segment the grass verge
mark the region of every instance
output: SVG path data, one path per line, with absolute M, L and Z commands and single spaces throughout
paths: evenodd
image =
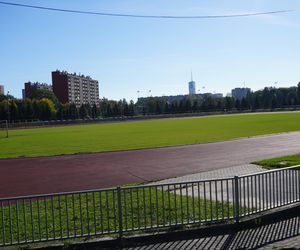
M 263 160 L 262 161 L 254 162 L 254 164 L 262 166 L 265 168 L 270 170 L 273 169 L 288 167 L 298 165 L 300 165 L 300 154 L 295 154 L 297 155 L 292 155 L 281 157 Z

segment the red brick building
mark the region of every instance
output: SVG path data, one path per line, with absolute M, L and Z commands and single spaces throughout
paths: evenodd
M 30 98 L 32 97 L 32 93 L 36 90 L 38 89 L 42 89 L 52 91 L 52 86 L 49 85 L 45 83 L 41 83 L 37 82 L 33 83 L 31 82 L 27 82 L 23 85 L 25 85 L 24 92 L 25 95 L 24 98 Z
M 52 81 L 53 91 L 61 103 L 74 103 L 78 108 L 82 104 L 88 104 L 92 105 L 94 104 L 98 104 L 99 98 L 99 84 L 97 80 L 93 80 L 90 76 L 79 75 L 75 73 L 71 74 L 65 71 L 57 71 L 52 71 Z

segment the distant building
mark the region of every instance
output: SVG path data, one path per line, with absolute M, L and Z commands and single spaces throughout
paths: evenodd
M 213 98 L 223 98 L 223 94 L 221 93 L 214 93 L 213 96 Z
M 0 94 L 4 95 L 4 86 L 2 85 L 0 85 Z
M 94 104 L 98 104 L 99 98 L 99 84 L 97 80 L 93 80 L 91 77 L 77 74 L 76 73 L 72 74 L 65 71 L 57 71 L 52 71 L 52 81 L 53 91 L 61 103 L 74 103 L 78 108 L 82 104 L 88 104 L 92 105 Z
M 163 96 L 145 97 L 139 97 L 138 99 L 138 103 L 144 103 L 148 101 L 150 99 L 156 99 L 169 102 L 170 103 L 177 101 L 178 102 L 182 101 L 182 100 L 190 98 L 190 99 L 195 100 L 203 100 L 208 97 L 210 97 L 213 99 L 223 98 L 223 94 L 221 93 L 204 93 L 202 94 L 195 94 L 191 99 L 191 96 L 189 95 L 177 95 Z
M 180 101 L 188 97 L 188 95 L 173 95 L 175 96 L 169 95 L 171 96 L 163 96 L 147 97 L 140 97 L 138 98 L 138 102 L 144 102 L 148 101 L 148 100 L 153 98 L 166 101 L 171 103 L 172 102 L 176 101 Z
M 249 93 L 250 93 L 251 89 L 249 88 L 234 88 L 236 89 L 232 89 L 231 93 L 232 97 L 236 99 L 241 100 L 244 98 L 246 98 Z
M 40 89 L 52 91 L 52 86 L 45 83 L 33 82 L 35 83 L 29 82 L 27 82 L 23 85 L 25 86 L 24 91 L 24 92 L 22 91 L 23 98 L 30 98 L 32 97 L 32 93 L 36 90 Z
M 214 99 L 221 98 L 223 98 L 223 94 L 221 93 L 205 93 L 203 94 L 199 94 L 205 96 L 209 96 Z
M 26 99 L 25 90 L 26 89 L 22 89 L 22 99 L 25 100 Z
M 196 84 L 194 80 L 193 82 L 193 76 L 191 72 L 191 80 L 188 84 L 189 88 L 189 95 L 195 95 L 196 93 Z

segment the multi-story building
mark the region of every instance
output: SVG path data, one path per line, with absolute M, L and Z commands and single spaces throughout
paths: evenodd
M 74 103 L 78 108 L 82 104 L 88 104 L 92 105 L 94 104 L 98 104 L 99 98 L 99 84 L 97 80 L 93 80 L 90 76 L 79 75 L 75 73 L 71 74 L 65 71 L 61 71 L 57 70 L 52 72 L 52 81 L 53 91 L 61 103 Z
M 2 85 L 0 85 L 0 94 L 4 95 L 4 86 Z
M 191 80 L 188 84 L 189 88 L 189 95 L 195 95 L 196 93 L 196 84 L 194 80 L 193 82 L 193 75 L 191 71 Z
M 191 80 L 188 84 L 189 84 L 189 95 L 195 95 L 196 93 L 196 86 L 195 81 Z
M 233 89 L 232 89 L 231 93 L 233 98 L 240 100 L 242 100 L 244 97 L 245 99 L 250 92 L 252 90 L 249 88 L 235 88 Z
M 29 81 L 24 84 L 25 88 L 24 89 L 24 94 L 23 98 L 31 98 L 34 91 L 40 89 L 51 91 L 52 91 L 52 86 L 45 83 L 33 82 L 35 83 L 33 83 Z

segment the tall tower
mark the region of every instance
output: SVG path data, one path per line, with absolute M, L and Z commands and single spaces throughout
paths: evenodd
M 188 84 L 189 88 L 189 95 L 195 95 L 196 93 L 196 84 L 194 80 L 193 82 L 193 75 L 191 71 L 191 80 Z

